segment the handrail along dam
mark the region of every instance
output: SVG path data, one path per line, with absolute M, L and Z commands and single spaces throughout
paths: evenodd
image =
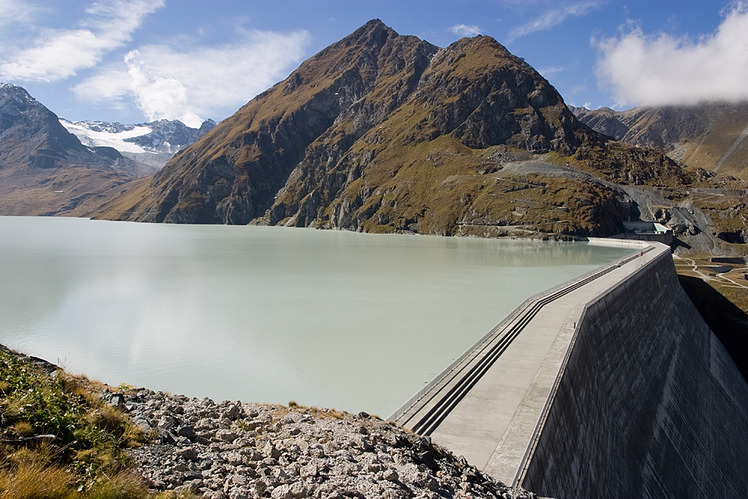
M 529 299 L 402 406 L 390 418 L 456 453 L 501 481 L 552 497 L 678 497 L 695 496 L 748 497 L 748 386 L 721 343 L 715 337 L 679 285 L 668 246 L 659 243 L 619 241 L 632 247 L 631 255 Z

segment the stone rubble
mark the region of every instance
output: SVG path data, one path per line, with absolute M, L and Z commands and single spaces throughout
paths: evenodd
M 452 497 L 467 498 L 535 498 L 525 490 L 514 490 L 480 472 L 464 460 L 431 443 L 429 439 L 408 432 L 390 423 L 364 413 L 357 415 L 326 409 L 228 402 L 216 403 L 209 399 L 197 399 L 140 389 L 123 394 L 109 394 L 109 402 L 123 408 L 150 438 L 149 442 L 131 450 L 137 467 L 152 489 L 195 493 L 208 498 L 235 499 L 267 497 L 281 499 L 313 497 L 318 498 L 370 497 L 393 498 L 419 497 L 428 498 Z

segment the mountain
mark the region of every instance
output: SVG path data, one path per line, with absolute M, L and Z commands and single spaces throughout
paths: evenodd
M 116 149 L 123 155 L 139 163 L 143 167 L 135 174 L 142 176 L 154 173 L 162 167 L 180 150 L 190 145 L 214 127 L 216 123 L 212 120 L 205 120 L 199 128 L 189 127 L 177 120 L 162 120 L 139 124 L 132 124 L 110 123 L 98 121 L 85 121 L 71 122 L 61 118 L 60 123 L 70 132 L 77 136 L 84 145 L 94 147 L 107 146 Z
M 656 148 L 665 152 L 668 156 L 693 168 L 701 168 L 722 175 L 732 175 L 748 181 L 748 102 L 735 104 L 713 102 L 687 106 L 640 107 L 618 112 L 605 108 L 592 111 L 585 108 L 574 108 L 573 112 L 581 121 L 597 131 L 619 140 L 635 145 Z
M 554 234 L 563 236 L 610 235 L 623 230 L 622 222 L 631 216 L 631 198 L 611 181 L 615 180 L 676 186 L 692 181 L 674 162 L 653 151 L 645 154 L 600 136 L 576 119 L 555 89 L 537 72 L 490 37 L 463 38 L 443 50 L 413 36 L 401 36 L 376 19 L 307 60 L 285 80 L 261 94 L 169 162 L 151 181 L 96 215 L 101 217 L 158 222 L 247 224 L 260 223 L 384 232 L 496 235 Z
M 0 84 L 0 215 L 34 215 L 65 214 L 76 215 L 89 211 L 120 192 L 120 188 L 134 178 L 125 172 L 133 168 L 133 161 L 123 157 L 115 149 L 107 147 L 86 147 L 60 124 L 58 117 L 28 94 L 23 88 L 9 84 Z

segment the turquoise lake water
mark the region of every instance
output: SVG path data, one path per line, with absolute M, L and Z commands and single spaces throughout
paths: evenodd
M 116 386 L 121 383 L 222 400 L 301 404 L 388 415 L 522 302 L 530 296 L 621 257 L 631 250 L 578 243 L 563 243 L 399 235 L 376 235 L 347 232 L 271 227 L 142 224 L 67 218 L 0 217 L 0 343 L 59 364 L 67 369 Z

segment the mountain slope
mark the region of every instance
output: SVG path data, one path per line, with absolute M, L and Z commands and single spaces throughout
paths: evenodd
M 544 220 L 550 204 L 559 200 L 541 194 L 547 187 L 542 181 L 526 183 L 522 196 L 516 196 L 518 180 L 495 174 L 506 160 L 514 160 L 514 151 L 546 152 L 554 150 L 566 155 L 576 148 L 585 132 L 566 109 L 560 96 L 537 73 L 490 38 L 463 39 L 436 54 L 411 96 L 378 127 L 369 131 L 332 168 L 310 153 L 297 167 L 266 217 L 269 223 L 360 229 L 370 231 L 411 231 L 441 234 L 470 233 L 477 226 L 480 233 L 492 226 L 494 234 L 512 228 L 523 231 L 529 223 L 535 229 L 554 230 L 552 217 Z M 615 193 L 599 185 L 602 192 L 581 192 L 575 179 L 564 179 L 556 188 L 569 195 L 571 203 L 596 201 L 605 206 L 614 202 Z M 583 215 L 573 225 L 573 230 L 596 229 Z M 516 202 L 526 206 L 515 209 Z
M 585 108 L 575 108 L 574 112 L 580 120 L 599 132 L 631 144 L 656 148 L 663 151 L 670 157 L 692 168 L 701 168 L 723 175 L 733 175 L 748 181 L 748 102 L 739 104 L 719 103 L 706 103 L 690 106 L 643 107 L 618 112 L 605 108 L 592 111 Z
M 610 235 L 623 231 L 623 222 L 641 212 L 622 184 L 678 189 L 698 179 L 658 152 L 612 142 L 578 121 L 553 87 L 531 67 L 488 36 L 463 39 L 442 50 L 413 36 L 401 36 L 376 19 L 304 62 L 289 78 L 264 92 L 172 160 L 150 182 L 95 215 L 104 217 L 157 222 L 208 223 L 261 223 L 385 232 L 414 232 L 436 234 L 514 235 L 551 234 L 565 236 Z
M 60 124 L 57 116 L 29 95 L 23 88 L 4 83 L 0 88 L 0 215 L 41 215 L 62 213 L 79 214 L 90 210 L 114 196 L 121 185 L 132 180 L 131 176 L 121 172 L 119 168 L 127 168 L 132 162 L 111 148 L 89 148 L 84 146 Z
M 306 62 L 286 80 L 257 97 L 172 161 L 155 177 L 148 198 L 136 207 L 135 218 L 152 221 L 227 223 L 247 223 L 265 212 L 295 166 L 304 156 L 304 150 L 337 121 L 346 121 L 348 129 L 337 145 L 338 152 L 343 152 L 359 136 L 386 117 L 412 89 L 436 48 L 412 37 L 399 37 L 381 24 L 363 28 L 344 40 L 324 50 Z M 376 110 L 362 100 L 381 79 L 389 83 L 388 87 L 377 89 L 381 95 Z M 380 65 L 390 72 L 380 74 Z

